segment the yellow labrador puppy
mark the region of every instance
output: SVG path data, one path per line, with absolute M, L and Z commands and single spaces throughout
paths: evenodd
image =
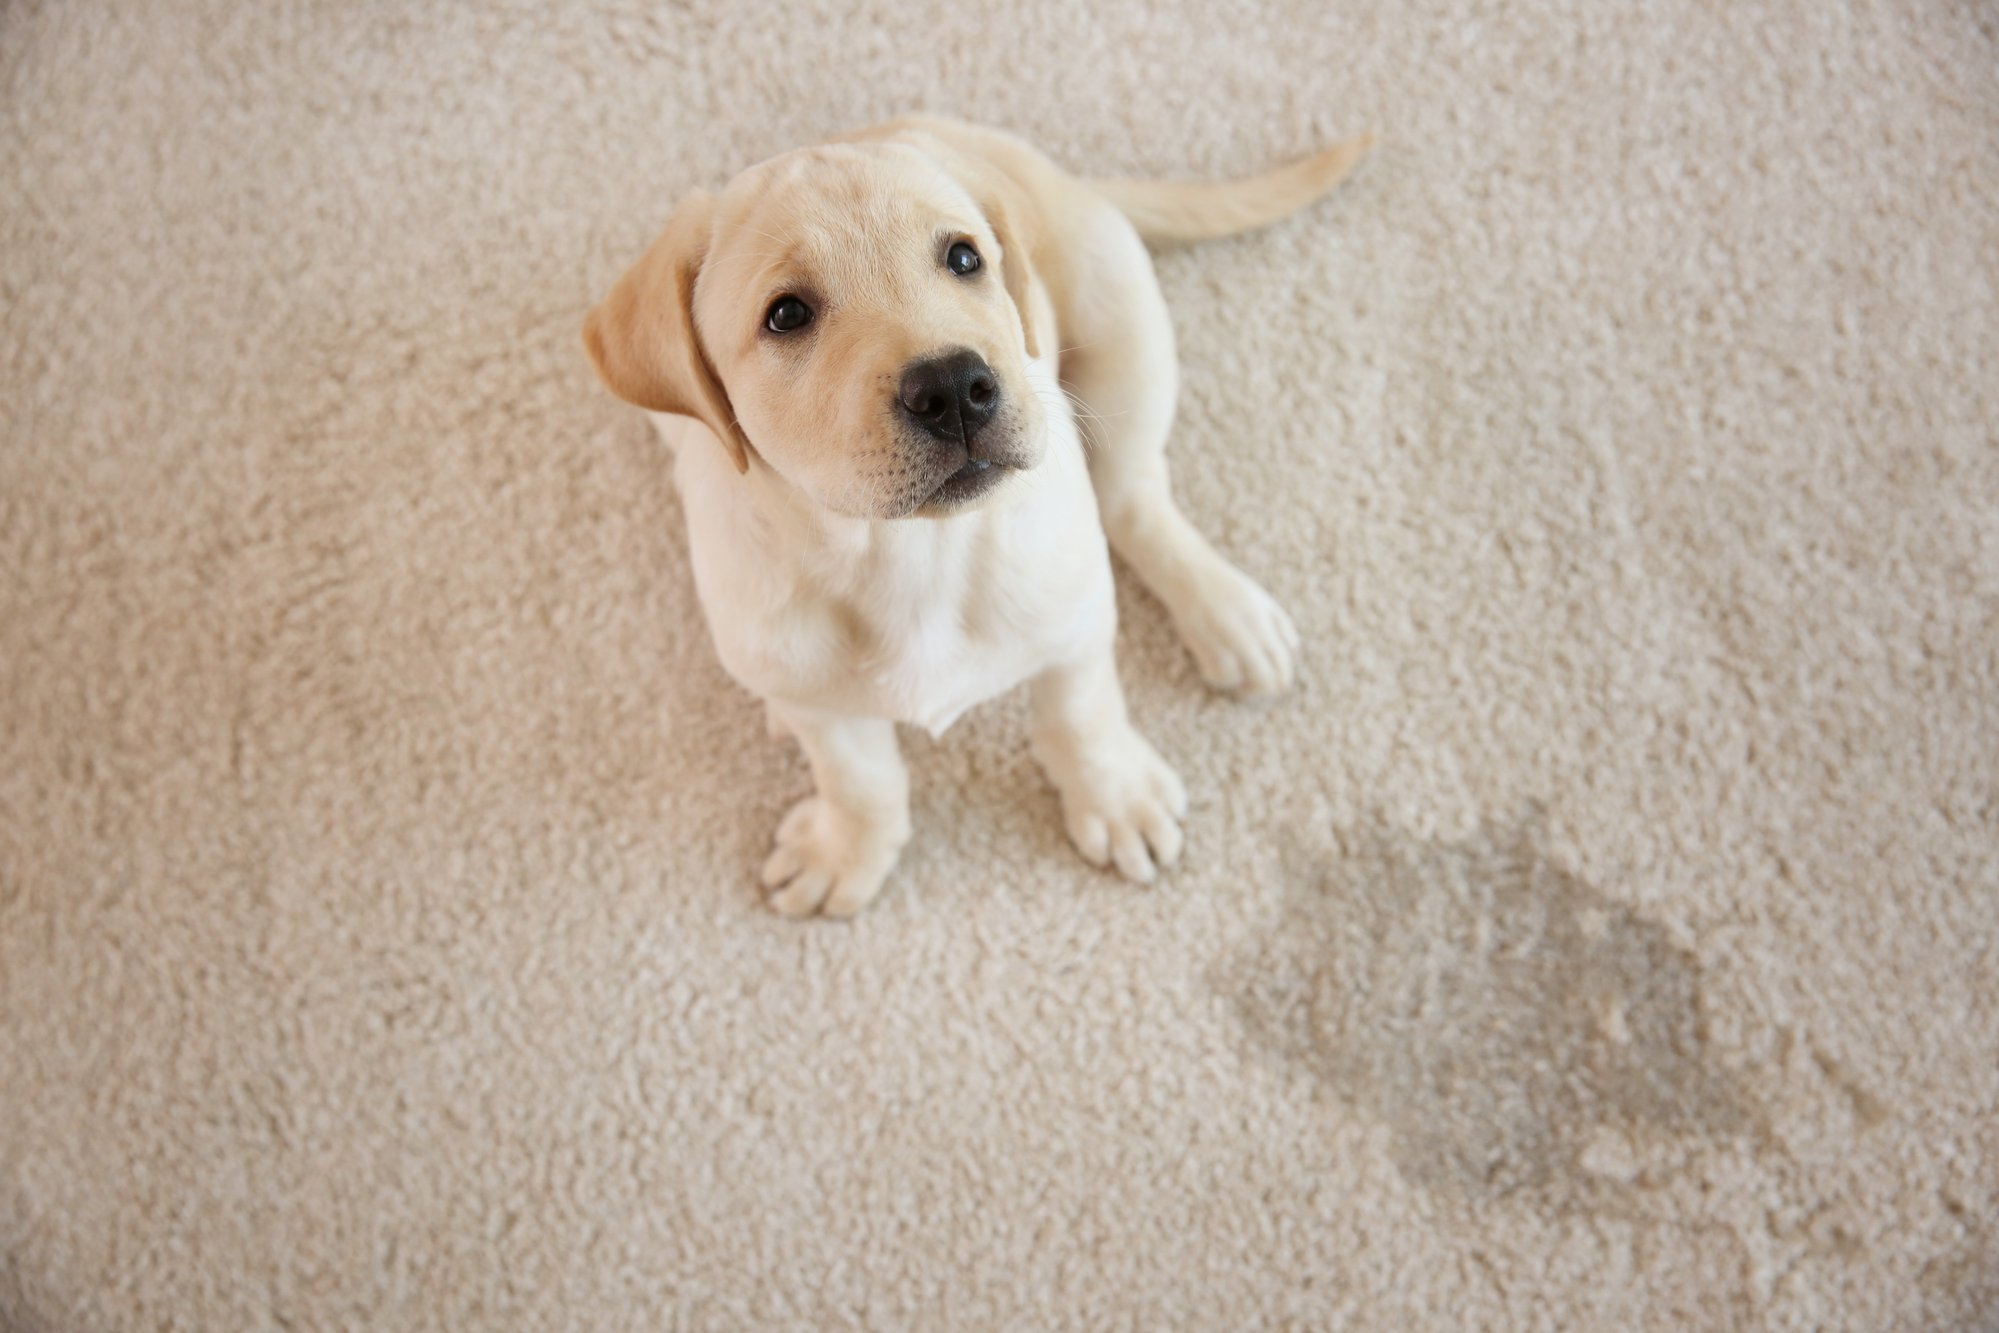
M 603 381 L 616 395 L 647 410 L 675 455 L 698 592 L 724 668 L 767 703 L 774 731 L 797 737 L 817 788 L 783 818 L 762 876 L 780 913 L 852 915 L 876 896 L 910 833 L 906 776 L 894 732 L 899 721 L 940 733 L 971 706 L 1027 681 L 1035 753 L 1060 792 L 1069 834 L 1086 859 L 1145 882 L 1180 855 L 1186 794 L 1177 775 L 1130 723 L 1115 671 L 1113 583 L 1105 538 L 1167 607 L 1205 677 L 1219 688 L 1265 693 L 1290 684 L 1298 635 L 1274 599 L 1213 549 L 1174 504 L 1164 454 L 1178 387 L 1173 331 L 1142 239 L 1192 241 L 1259 227 L 1292 213 L 1343 180 L 1368 148 L 1360 138 L 1255 179 L 1215 185 L 1080 180 L 1001 132 L 917 117 L 779 156 L 681 204 L 662 234 L 587 319 L 583 340 Z

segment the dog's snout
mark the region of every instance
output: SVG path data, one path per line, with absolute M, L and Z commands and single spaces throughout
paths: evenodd
M 941 441 L 970 443 L 997 413 L 1001 396 L 997 378 L 982 357 L 967 348 L 910 364 L 901 378 L 897 398 L 903 414 L 928 433 Z

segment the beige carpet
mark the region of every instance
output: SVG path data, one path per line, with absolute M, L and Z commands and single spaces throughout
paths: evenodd
M 1999 1329 L 1999 25 L 1979 3 L 1732 5 L 1250 5 L 1200 18 L 1138 6 L 889 4 L 144 5 L 13 2 L 0 11 L 0 562 L 0 1326 L 9 1329 Z M 910 736 L 918 834 L 887 894 L 853 926 L 785 924 L 761 908 L 753 869 L 807 774 L 715 664 L 696 612 L 679 507 L 648 425 L 594 385 L 578 322 L 684 191 L 802 140 L 920 106 L 1008 125 L 1091 173 L 1243 172 L 1366 128 L 1382 147 L 1341 195 L 1268 233 L 1160 258 L 1186 361 L 1177 471 L 1188 509 L 1294 610 L 1309 644 L 1304 687 L 1268 708 L 1207 695 L 1154 602 L 1126 590 L 1121 648 L 1134 712 L 1193 789 L 1187 864 L 1153 892 L 1090 871 L 1067 846 L 1009 698 L 934 741 Z

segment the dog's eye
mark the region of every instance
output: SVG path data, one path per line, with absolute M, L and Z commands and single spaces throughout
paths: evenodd
M 952 272 L 960 276 L 966 276 L 977 271 L 981 266 L 982 261 L 977 251 L 971 244 L 962 241 L 953 244 L 947 252 L 946 263 Z
M 809 323 L 813 317 L 812 309 L 795 296 L 785 295 L 776 299 L 766 311 L 766 327 L 773 332 L 787 334 Z

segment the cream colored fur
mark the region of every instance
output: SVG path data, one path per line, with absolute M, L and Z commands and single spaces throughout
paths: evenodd
M 910 832 L 907 777 L 896 749 L 896 722 L 940 733 L 974 704 L 1030 682 L 1035 752 L 1061 794 L 1068 832 L 1085 858 L 1147 883 L 1180 856 L 1187 797 L 1179 777 L 1130 724 L 1112 657 L 1116 618 L 1105 535 L 1168 607 L 1211 683 L 1265 693 L 1291 684 L 1297 630 L 1269 595 L 1215 552 L 1173 504 L 1163 454 L 1178 385 L 1171 326 L 1129 208 L 1147 230 L 1180 240 L 1270 223 L 1339 183 L 1359 159 L 1360 140 L 1233 187 L 1078 181 L 1014 138 L 947 120 L 911 119 L 775 158 L 739 175 L 718 198 L 693 198 L 587 322 L 584 342 L 608 387 L 653 413 L 675 458 L 701 601 L 724 666 L 768 705 L 774 728 L 799 740 L 818 788 L 785 816 L 761 875 L 780 913 L 849 916 L 874 899 Z M 996 375 L 1001 408 L 982 445 L 1010 476 L 970 504 L 941 506 L 928 497 L 965 459 L 902 421 L 891 407 L 905 366 L 961 348 L 977 352 Z M 763 327 L 774 301 L 799 294 L 819 312 L 796 333 Z M 939 260 L 958 241 L 985 249 L 986 267 L 959 277 Z M 1091 426 L 1088 449 L 1069 404 L 1073 393 Z

